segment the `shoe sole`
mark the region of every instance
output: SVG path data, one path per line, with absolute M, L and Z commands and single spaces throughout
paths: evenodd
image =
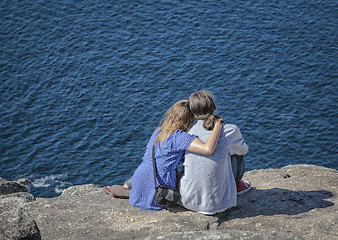
M 129 198 L 130 190 L 128 190 L 119 185 L 113 185 L 110 187 L 110 191 L 115 195 L 115 198 L 122 198 L 127 199 Z

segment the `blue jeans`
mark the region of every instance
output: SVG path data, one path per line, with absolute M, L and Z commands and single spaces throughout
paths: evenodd
M 232 170 L 236 183 L 237 183 L 241 180 L 243 176 L 245 171 L 244 156 L 240 155 L 231 155 L 231 160 Z

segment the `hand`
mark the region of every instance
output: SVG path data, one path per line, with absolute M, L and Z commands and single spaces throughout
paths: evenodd
M 222 127 L 224 123 L 224 120 L 221 118 L 218 118 L 215 123 L 216 124 L 220 124 Z

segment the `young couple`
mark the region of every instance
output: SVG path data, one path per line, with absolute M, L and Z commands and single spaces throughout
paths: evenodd
M 211 93 L 201 90 L 191 94 L 188 100 L 182 100 L 174 104 L 166 113 L 161 126 L 154 131 L 147 145 L 145 153 L 141 163 L 133 174 L 132 178 L 127 180 L 123 186 L 116 185 L 102 187 L 105 192 L 115 197 L 129 198 L 130 205 L 149 210 L 160 210 L 166 207 L 156 203 L 153 198 L 155 188 L 152 155 L 153 146 L 155 146 L 155 155 L 157 171 L 156 181 L 158 185 L 165 185 L 179 188 L 181 198 L 178 204 L 186 208 L 203 214 L 210 215 L 221 212 L 236 205 L 237 196 L 251 189 L 251 183 L 241 180 L 244 173 L 244 161 L 243 157 L 248 151 L 248 147 L 244 140 L 238 127 L 230 124 L 223 124 L 223 120 L 219 116 L 215 115 L 216 107 L 215 101 Z M 182 160 L 184 156 L 183 170 L 177 175 L 176 169 Z M 198 120 L 194 124 L 194 117 Z

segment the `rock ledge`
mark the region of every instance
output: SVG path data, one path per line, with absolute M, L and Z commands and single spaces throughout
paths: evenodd
M 189 211 L 182 208 L 176 208 L 171 210 L 153 211 L 142 210 L 131 206 L 127 200 L 121 199 L 114 199 L 104 193 L 100 186 L 90 185 L 81 185 L 68 188 L 59 197 L 51 198 L 40 198 L 36 199 L 31 194 L 24 192 L 8 192 L 0 197 L 1 205 L 1 214 L 0 239 L 108 239 L 249 239 L 338 239 L 338 218 L 337 214 L 338 192 L 338 171 L 313 165 L 291 165 L 278 169 L 269 169 L 248 171 L 243 178 L 252 182 L 253 190 L 239 197 L 237 206 L 222 213 L 211 216 L 207 216 Z M 19 236 L 13 222 L 26 222 L 20 226 L 27 237 Z M 0 190 L 4 182 L 7 186 L 5 180 L 0 178 Z

